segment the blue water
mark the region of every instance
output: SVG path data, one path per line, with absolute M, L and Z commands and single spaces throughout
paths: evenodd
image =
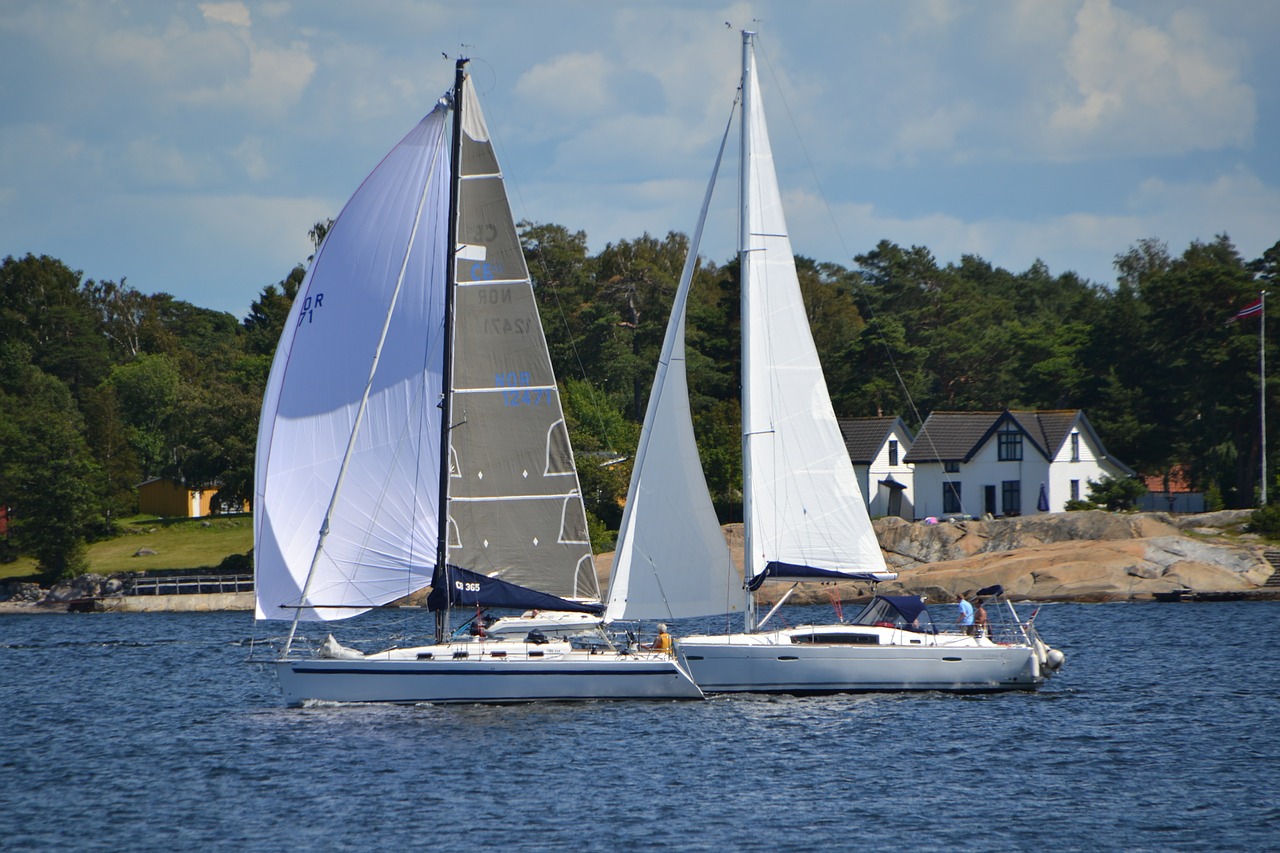
M 719 698 L 699 703 L 611 703 L 509 707 L 282 707 L 272 672 L 247 660 L 256 630 L 248 614 L 0 615 L 0 845 L 5 849 L 190 850 L 760 850 L 1263 850 L 1280 848 L 1280 670 L 1269 648 L 1280 620 L 1280 603 L 1047 605 L 1036 620 L 1046 638 L 1069 655 L 1064 672 L 1038 694 Z

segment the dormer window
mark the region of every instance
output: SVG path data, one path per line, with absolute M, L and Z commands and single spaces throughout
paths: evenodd
M 1021 461 L 1023 457 L 1022 435 L 1019 431 L 1007 430 L 998 433 L 998 461 Z

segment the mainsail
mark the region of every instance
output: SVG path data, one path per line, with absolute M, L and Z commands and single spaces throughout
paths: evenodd
M 454 343 L 454 379 L 450 431 L 451 444 L 448 549 L 450 565 L 564 598 L 600 600 L 600 592 L 593 565 L 585 511 L 568 433 L 529 274 L 512 217 L 502 175 L 474 89 L 468 78 L 462 94 L 461 183 L 459 207 Z
M 746 543 L 746 574 L 753 587 L 765 579 L 841 579 L 886 573 L 884 560 L 838 426 L 808 322 L 787 229 L 763 110 L 761 106 L 750 33 L 744 35 L 744 56 L 741 182 L 744 206 L 740 250 L 742 285 L 744 479 Z

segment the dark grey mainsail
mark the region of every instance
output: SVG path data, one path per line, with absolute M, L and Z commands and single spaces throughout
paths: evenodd
M 468 77 L 462 93 L 461 184 L 458 209 L 453 374 L 448 530 L 448 564 L 564 598 L 599 600 L 583 502 L 564 417 L 533 290 L 488 129 Z

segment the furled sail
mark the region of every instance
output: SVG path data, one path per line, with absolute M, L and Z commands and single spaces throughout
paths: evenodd
M 436 553 L 441 381 L 449 179 L 446 110 L 440 106 L 420 122 L 369 175 L 335 220 L 295 298 L 270 372 L 258 435 L 255 480 L 255 581 L 258 618 L 293 619 L 307 590 L 303 619 L 342 619 L 427 586 Z
M 753 586 L 765 578 L 798 579 L 889 577 L 834 413 L 806 315 L 785 220 L 749 38 L 744 40 L 742 184 L 745 209 L 741 250 L 743 353 L 744 488 L 747 494 L 746 573 Z

